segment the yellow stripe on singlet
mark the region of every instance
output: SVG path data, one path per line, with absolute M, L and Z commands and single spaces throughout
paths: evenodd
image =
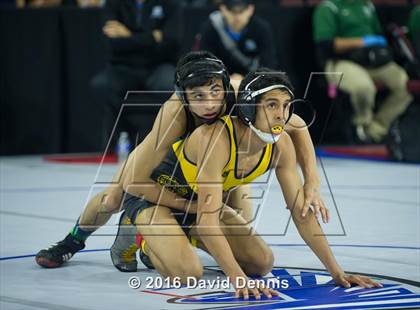
M 228 132 L 230 140 L 230 157 L 228 162 L 224 168 L 222 173 L 223 181 L 223 190 L 228 191 L 238 186 L 252 182 L 254 179 L 263 174 L 269 169 L 271 161 L 272 151 L 272 145 L 268 144 L 264 149 L 260 160 L 254 169 L 243 178 L 238 178 L 237 175 L 237 166 L 236 168 L 238 158 L 237 149 L 237 143 L 233 123 L 231 117 L 225 116 L 220 119 L 224 124 Z M 194 192 L 197 192 L 197 181 L 196 177 L 197 171 L 197 165 L 186 158 L 184 151 L 185 140 L 181 140 L 175 143 L 174 143 L 172 147 L 175 154 L 178 159 L 181 169 L 185 179 Z

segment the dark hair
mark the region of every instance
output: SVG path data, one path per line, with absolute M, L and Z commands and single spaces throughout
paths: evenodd
M 253 4 L 254 1 L 248 0 L 221 0 L 219 3 L 219 5 L 225 5 L 229 11 L 235 8 L 236 7 L 241 7 L 246 8 Z
M 215 79 L 221 79 L 221 74 L 216 72 L 227 71 L 224 65 L 213 53 L 206 51 L 193 51 L 195 52 L 190 52 L 180 59 L 177 65 L 175 77 L 175 83 L 178 83 L 180 87 L 184 89 L 207 85 L 211 81 Z M 193 73 L 195 73 L 191 78 L 187 77 Z
M 253 80 L 258 76 L 262 76 L 252 83 L 249 87 L 252 91 L 259 90 L 273 85 L 280 84 L 285 86 L 294 92 L 293 86 L 289 78 L 285 72 L 278 71 L 263 67 L 261 67 L 255 71 L 252 71 L 247 74 L 241 82 L 239 89 L 239 93 L 245 91 L 245 87 Z M 262 94 L 258 96 L 257 95 L 255 103 L 259 102 L 264 94 Z

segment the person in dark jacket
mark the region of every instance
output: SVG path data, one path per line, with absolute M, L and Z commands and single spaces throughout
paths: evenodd
M 197 47 L 203 50 L 207 50 L 213 53 L 224 62 L 230 73 L 233 86 L 238 86 L 240 81 L 245 74 L 261 66 L 277 69 L 277 59 L 272 30 L 269 24 L 261 18 L 254 15 L 255 7 L 252 1 L 248 0 L 222 0 L 219 5 L 219 10 L 211 13 L 208 19 L 203 25 L 200 33 L 198 37 Z
M 104 145 L 109 141 L 111 131 L 114 125 L 124 97 L 128 90 L 172 90 L 176 59 L 177 59 L 180 43 L 182 9 L 178 0 L 107 0 L 106 5 L 106 22 L 103 28 L 103 32 L 108 39 L 111 49 L 111 56 L 106 67 L 92 79 L 91 84 L 101 103 L 105 106 L 104 125 Z

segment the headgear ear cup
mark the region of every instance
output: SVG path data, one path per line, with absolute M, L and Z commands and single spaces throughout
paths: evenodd
M 249 123 L 253 124 L 255 122 L 256 116 L 256 101 L 252 94 L 253 92 L 251 88 L 252 83 L 253 83 L 261 77 L 264 75 L 259 75 L 246 85 L 243 91 L 239 94 L 238 99 L 239 106 L 238 107 L 238 114 L 241 119 L 247 124 Z
M 232 85 L 229 83 L 226 93 L 225 99 L 226 103 L 226 114 L 232 115 L 236 115 L 236 98 L 235 91 Z
M 238 101 L 239 104 L 238 109 L 238 114 L 242 120 L 249 126 L 249 123 L 254 124 L 256 119 L 256 99 L 258 96 L 275 89 L 279 89 L 286 90 L 289 94 L 292 99 L 294 98 L 294 95 L 290 88 L 285 85 L 281 84 L 275 84 L 256 90 L 252 90 L 252 85 L 259 79 L 265 77 L 265 73 L 257 76 L 248 83 L 245 87 L 243 92 L 239 94 Z M 290 113 L 286 122 L 290 119 L 292 113 Z
M 239 113 L 238 114 L 245 123 L 251 123 L 251 124 L 255 123 L 256 117 L 256 110 L 255 101 L 252 97 L 248 96 L 245 96 L 240 102 L 238 108 Z
M 176 71 L 175 74 L 175 81 L 174 86 L 175 92 L 178 97 L 182 102 L 184 104 L 188 104 L 187 97 L 186 99 L 185 93 L 183 89 L 180 84 L 180 75 L 178 71 Z

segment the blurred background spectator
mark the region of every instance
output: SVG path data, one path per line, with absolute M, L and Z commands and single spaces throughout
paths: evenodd
M 48 8 L 62 6 L 77 6 L 81 8 L 94 7 L 99 7 L 103 6 L 105 0 L 3 0 L 0 2 L 0 6 L 5 6 L 5 4 L 10 7 L 23 8 Z
M 21 8 L 25 7 L 36 8 L 50 7 L 59 6 L 62 4 L 62 0 L 16 0 L 16 7 Z
M 417 59 L 420 59 L 420 5 L 416 5 L 412 10 L 409 18 L 408 25 L 409 36 L 416 53 Z
M 356 142 L 349 138 L 359 115 L 362 120 L 358 132 L 361 138 L 379 140 L 386 134 L 388 124 L 396 118 L 402 135 L 396 135 L 395 141 L 404 141 L 404 132 L 414 133 L 413 126 L 420 93 L 419 77 L 407 52 L 415 48 L 405 48 L 402 42 L 411 43 L 418 50 L 419 8 L 408 5 L 418 0 L 376 0 L 378 15 L 370 3 L 362 0 L 328 0 L 316 7 L 320 0 L 260 0 L 256 1 L 234 0 L 110 0 L 105 4 L 104 0 L 0 0 L 0 37 L 5 48 L 0 49 L 0 101 L 1 105 L 0 136 L 0 154 L 102 152 L 115 122 L 122 103 L 127 103 L 119 120 L 114 137 L 118 137 L 119 130 L 128 131 L 133 145 L 151 129 L 148 122 L 153 120 L 159 105 L 147 109 L 145 105 L 161 103 L 166 99 L 154 92 L 132 94 L 125 100 L 126 90 L 172 90 L 174 65 L 180 54 L 192 49 L 207 48 L 225 61 L 234 79 L 260 65 L 286 70 L 296 86 L 296 96 L 308 98 L 316 108 L 317 118 L 310 130 L 313 140 L 319 144 L 343 144 Z M 351 63 L 352 67 L 360 68 L 361 74 L 349 79 L 346 73 L 337 97 L 327 96 L 324 76 L 317 77 L 320 63 L 324 71 L 329 62 L 335 71 L 345 71 L 334 66 L 344 63 Z M 410 100 L 404 85 L 407 78 L 401 67 L 405 68 L 410 78 L 408 89 L 414 96 L 414 103 L 400 116 Z M 381 80 L 374 73 L 389 67 L 393 68 L 381 83 L 373 85 Z M 218 32 L 209 16 L 216 16 L 222 27 Z M 346 93 L 345 84 L 347 80 L 358 83 Z M 340 27 L 336 27 L 335 12 L 341 10 Z M 361 64 L 372 54 L 376 56 L 373 63 Z M 221 38 L 229 38 L 231 46 L 227 49 Z M 322 52 L 317 60 L 316 47 Z M 385 50 L 393 49 L 393 57 Z M 318 15 L 321 23 L 314 23 Z M 244 56 L 233 50 L 232 45 Z M 386 31 L 385 40 L 381 28 Z
M 231 75 L 233 81 L 233 85 L 236 89 L 240 81 L 247 72 L 254 70 L 261 66 L 277 69 L 277 58 L 272 30 L 269 24 L 263 19 L 254 15 L 255 10 L 255 6 L 251 0 L 223 0 L 219 2 L 219 10 L 212 12 L 202 27 L 201 33 L 197 37 L 197 41 L 195 49 L 209 50 L 222 60 L 227 67 Z
M 130 90 L 160 90 L 167 91 L 173 89 L 173 79 L 175 71 L 175 64 L 178 56 L 182 21 L 181 16 L 181 7 L 178 0 L 107 0 L 106 7 L 107 20 L 103 28 L 103 32 L 108 39 L 111 47 L 111 57 L 105 68 L 93 78 L 91 84 L 99 99 L 99 103 L 105 108 L 104 123 L 104 146 L 106 146 L 125 95 Z
M 394 62 L 386 40 L 382 33 L 382 28 L 378 19 L 375 8 L 371 2 L 366 0 L 325 0 L 316 8 L 313 19 L 313 36 L 318 48 L 319 60 L 326 72 L 339 72 L 343 74 L 341 80 L 335 74 L 327 74 L 327 81 L 349 94 L 354 113 L 352 120 L 358 138 L 362 141 L 366 142 L 370 141 L 379 142 L 385 138 L 393 121 L 406 110 L 412 98 L 407 89 L 408 76 L 402 68 Z M 379 81 L 387 87 L 390 93 L 374 113 L 376 90 L 374 81 Z
M 105 1 L 106 0 L 76 0 L 75 6 L 76 5 L 81 8 L 96 7 L 101 7 L 104 5 Z M 73 1 L 75 0 L 71 0 L 69 1 Z M 65 1 L 67 1 L 66 0 L 62 0 Z M 67 0 L 68 1 L 70 0 Z

